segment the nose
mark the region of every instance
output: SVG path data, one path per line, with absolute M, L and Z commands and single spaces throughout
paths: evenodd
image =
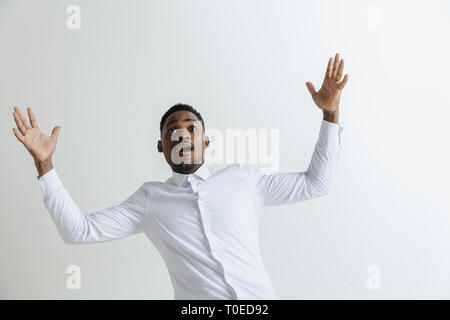
M 182 134 L 179 136 L 178 140 L 179 142 L 184 141 L 191 143 L 190 142 L 190 134 L 187 130 L 183 130 Z

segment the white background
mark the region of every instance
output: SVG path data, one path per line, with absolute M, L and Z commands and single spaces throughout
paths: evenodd
M 449 150 L 450 2 L 446 0 L 420 1 L 266 1 L 257 0 L 199 1 L 4 1 L 0 2 L 0 140 L 2 153 L 0 169 L 0 298 L 125 299 L 173 299 L 170 277 L 158 252 L 143 234 L 115 241 L 90 245 L 67 245 L 62 242 L 43 203 L 33 160 L 13 134 L 13 106 L 33 108 L 43 131 L 49 135 L 54 125 L 62 126 L 53 162 L 67 190 L 84 213 L 91 213 L 122 202 L 145 181 L 167 179 L 171 173 L 162 155 L 156 152 L 160 117 L 166 109 L 178 102 L 191 104 L 203 114 L 207 128 L 280 128 L 280 171 L 304 171 L 309 163 L 322 119 L 304 84 L 311 80 L 319 89 L 329 57 L 338 51 L 346 61 L 345 71 L 350 77 L 341 99 L 340 123 L 343 127 L 343 148 L 330 195 L 316 200 L 263 209 L 260 230 L 262 255 L 277 294 L 281 299 L 347 299 L 450 298 L 450 259 Z M 81 30 L 66 29 L 67 7 L 73 3 L 81 8 Z M 81 267 L 81 290 L 68 290 L 66 269 L 70 264 Z M 380 267 L 380 289 L 371 291 L 366 285 L 369 265 Z

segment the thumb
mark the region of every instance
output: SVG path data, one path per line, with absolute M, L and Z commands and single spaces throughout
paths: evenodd
M 314 85 L 310 82 L 306 82 L 306 85 L 309 91 L 313 97 L 316 95 L 316 91 Z
M 57 139 L 58 138 L 61 127 L 62 126 L 57 126 L 53 128 L 51 135 L 54 139 Z

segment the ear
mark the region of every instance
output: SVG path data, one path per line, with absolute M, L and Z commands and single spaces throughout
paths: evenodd
M 205 148 L 209 148 L 208 147 L 210 143 L 209 137 L 207 136 L 204 137 L 205 144 Z
M 158 140 L 157 147 L 158 152 L 162 153 L 163 152 L 162 148 L 162 144 L 161 140 Z

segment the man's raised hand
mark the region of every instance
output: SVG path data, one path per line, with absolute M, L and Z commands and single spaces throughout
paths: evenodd
M 334 61 L 332 57 L 330 57 L 327 68 L 324 80 L 321 88 L 316 92 L 314 85 L 310 82 L 306 82 L 306 85 L 316 105 L 325 112 L 332 113 L 339 111 L 339 106 L 340 96 L 341 92 L 348 80 L 348 74 L 346 74 L 342 80 L 342 76 L 344 65 L 344 60 L 339 60 L 339 53 L 336 53 Z
M 35 116 L 31 108 L 27 108 L 28 115 L 30 120 L 30 125 L 27 121 L 25 117 L 21 112 L 18 107 L 14 107 L 13 116 L 18 128 L 13 128 L 13 131 L 17 139 L 25 146 L 36 162 L 44 162 L 50 160 L 55 151 L 58 137 L 61 127 L 59 126 L 54 127 L 50 136 L 47 136 L 42 133 L 39 127 Z

